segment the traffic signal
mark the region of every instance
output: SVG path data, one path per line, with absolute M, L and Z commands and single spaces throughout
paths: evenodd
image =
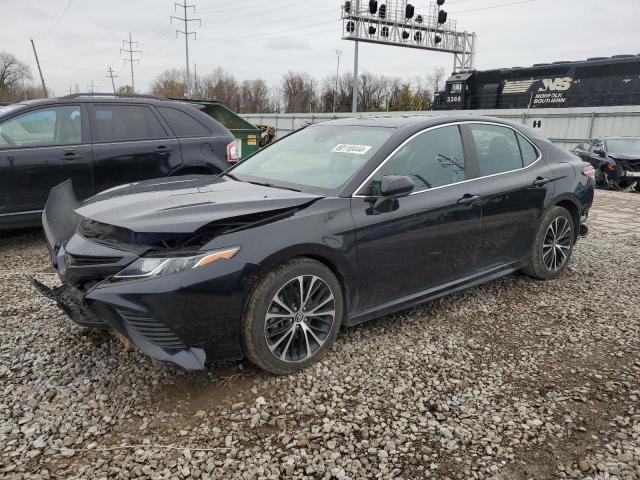
M 405 31 L 403 31 L 402 34 L 402 39 L 407 40 L 410 36 L 409 32 Z
M 411 4 L 407 4 L 406 6 L 405 13 L 405 17 L 408 19 L 414 18 L 413 17 L 415 13 L 415 7 Z
M 389 28 L 387 26 L 383 26 L 381 29 L 381 36 L 386 38 L 387 37 L 389 36 Z
M 369 3 L 369 11 L 372 15 L 373 14 L 377 13 L 378 9 L 378 4 L 377 0 L 370 0 Z
M 379 8 L 379 16 L 381 19 L 385 19 L 386 17 L 387 8 L 386 4 L 381 4 Z
M 371 25 L 370 25 L 368 29 L 368 33 L 371 35 L 374 35 L 376 32 L 376 27 L 375 27 Z
M 352 33 L 355 31 L 355 24 L 353 21 L 349 21 L 346 26 L 346 28 L 347 32 Z
M 437 4 L 440 8 L 443 4 L 444 6 L 445 1 L 446 0 L 437 0 Z
M 443 24 L 447 21 L 447 17 L 448 15 L 446 11 L 442 10 L 440 10 L 438 16 L 438 22 L 439 24 Z
M 344 5 L 344 10 L 347 14 L 351 13 L 351 1 L 346 1 Z
M 418 43 L 421 43 L 423 38 L 423 36 L 422 32 L 418 31 L 419 32 L 415 32 L 414 36 L 414 40 Z
M 421 24 L 423 23 L 423 19 L 422 15 L 417 15 L 415 21 L 417 22 L 415 23 Z
M 434 44 L 436 44 L 436 45 L 440 43 L 441 43 L 442 39 L 440 36 L 436 35 L 434 38 Z

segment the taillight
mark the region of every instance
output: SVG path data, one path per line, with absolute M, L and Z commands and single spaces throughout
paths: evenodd
M 238 141 L 234 140 L 234 141 L 227 145 L 227 159 L 229 163 L 236 163 L 240 160 L 241 156 L 241 147 Z
M 592 179 L 596 179 L 596 172 L 594 168 L 591 164 L 588 164 L 583 167 L 582 171 L 584 175 Z

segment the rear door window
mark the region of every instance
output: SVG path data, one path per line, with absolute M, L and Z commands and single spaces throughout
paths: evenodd
M 176 136 L 181 137 L 197 137 L 210 136 L 212 132 L 197 120 L 181 110 L 169 107 L 157 107 L 164 119 L 165 119 Z
M 19 115 L 0 124 L 0 148 L 40 147 L 49 146 L 76 145 L 82 142 L 82 118 L 80 106 L 60 106 L 39 109 Z
M 517 136 L 515 131 L 509 128 L 496 125 L 482 124 L 471 124 L 469 126 L 475 141 L 480 171 L 480 176 L 487 176 L 511 171 L 523 168 L 524 165 Z
M 167 133 L 159 120 L 148 106 L 140 105 L 104 105 L 94 104 L 91 109 L 93 142 L 115 142 L 149 140 L 167 138 Z

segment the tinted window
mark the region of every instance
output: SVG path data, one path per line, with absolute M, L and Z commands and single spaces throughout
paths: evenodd
M 158 107 L 158 109 L 177 137 L 187 137 L 208 136 L 212 134 L 204 125 L 189 115 L 177 109 L 166 107 Z
M 150 109 L 146 106 L 126 105 L 95 105 L 92 107 L 93 133 L 94 142 L 103 142 L 126 141 L 158 139 L 167 137 L 166 131 Z
M 82 139 L 82 122 L 80 106 L 61 106 L 42 109 L 28 112 L 6 121 L 0 125 L 0 148 L 51 146 L 80 144 Z
M 368 194 L 379 195 L 382 178 L 387 175 L 405 175 L 413 179 L 415 183 L 415 192 L 448 185 L 465 180 L 465 163 L 463 149 L 458 126 L 448 126 L 427 131 L 412 139 L 393 155 L 375 174 Z
M 523 163 L 518 142 L 515 131 L 509 128 L 494 125 L 476 124 L 469 125 L 476 144 L 481 177 L 510 171 L 523 168 Z
M 526 140 L 523 136 L 517 135 L 520 146 L 523 162 L 524 167 L 528 166 L 534 163 L 537 159 L 539 155 L 537 151 L 530 142 Z

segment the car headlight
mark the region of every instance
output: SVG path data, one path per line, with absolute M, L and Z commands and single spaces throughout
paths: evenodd
M 231 259 L 240 249 L 240 247 L 230 247 L 224 249 L 202 253 L 194 256 L 184 257 L 144 257 L 140 258 L 115 275 L 113 279 L 138 279 L 170 274 L 196 268 L 210 264 L 218 261 Z

